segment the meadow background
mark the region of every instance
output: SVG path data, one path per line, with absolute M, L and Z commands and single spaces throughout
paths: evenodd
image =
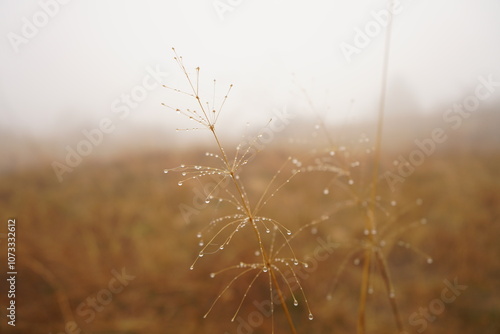
M 242 282 L 229 291 L 205 320 L 202 316 L 230 277 L 217 281 L 208 276 L 214 270 L 245 256 L 245 240 L 241 240 L 219 255 L 207 256 L 190 272 L 189 267 L 199 251 L 196 235 L 215 213 L 209 205 L 186 224 L 178 205 L 192 203 L 194 194 L 190 186 L 178 187 L 175 176 L 163 174 L 163 169 L 189 161 L 204 161 L 204 149 L 141 148 L 124 151 L 120 154 L 90 159 L 61 183 L 57 182 L 48 162 L 3 172 L 0 183 L 2 217 L 15 217 L 17 222 L 18 316 L 16 331 L 2 323 L 2 332 L 61 333 L 68 322 L 75 321 L 84 333 L 209 333 L 237 332 L 237 324 L 228 322 L 247 283 Z M 400 247 L 390 254 L 389 261 L 405 328 L 411 334 L 421 327 L 409 324 L 409 316 L 440 296 L 446 278 L 467 285 L 467 289 L 426 327 L 425 333 L 497 333 L 500 329 L 498 295 L 498 255 L 500 163 L 497 108 L 471 117 L 470 122 L 424 162 L 390 197 L 404 205 L 422 197 L 424 204 L 413 213 L 427 218 L 428 224 L 404 234 L 403 238 L 431 256 L 434 263 L 426 264 L 426 259 Z M 307 258 L 317 246 L 316 237 L 330 238 L 341 244 L 303 283 L 315 317 L 314 321 L 307 320 L 303 309 L 293 309 L 299 331 L 351 333 L 355 330 L 360 268 L 350 261 L 335 290 L 331 291 L 331 283 L 338 267 L 349 249 L 349 242 L 359 237 L 362 225 L 358 217 L 348 214 L 319 226 L 319 231 L 302 233 L 293 244 L 296 252 Z M 272 213 L 293 230 L 317 218 L 335 202 L 322 191 L 331 177 L 319 174 L 300 175 L 281 191 L 279 198 L 271 207 Z M 282 134 L 286 140 L 277 140 L 256 159 L 249 183 L 256 188 L 263 187 L 271 172 L 279 168 L 288 154 L 308 156 L 308 145 L 286 145 L 288 136 L 295 137 L 297 132 Z M 368 303 L 368 321 L 371 333 L 385 333 L 394 326 L 383 289 L 380 285 Z M 114 270 L 121 272 L 122 268 L 134 278 L 107 304 L 101 305 L 90 322 L 89 306 L 78 311 L 79 306 L 108 286 Z M 247 304 L 240 313 L 243 317 L 254 310 L 250 305 L 253 300 L 265 300 L 268 288 L 262 283 L 254 287 Z M 405 154 L 415 147 L 410 145 L 384 154 L 385 165 L 390 167 L 394 155 Z M 269 325 L 267 320 L 265 325 L 255 329 L 255 333 L 265 333 Z M 286 326 L 278 310 L 277 324 Z M 409 221 L 406 217 L 397 223 L 403 226 Z M 5 306 L 5 292 L 0 299 Z M 324 298 L 331 293 L 332 300 Z
M 212 79 L 217 78 L 216 97 L 220 100 L 230 83 L 235 83 L 217 127 L 228 151 L 263 132 L 285 109 L 292 117 L 264 143 L 262 152 L 245 168 L 245 181 L 252 201 L 289 156 L 308 163 L 342 146 L 362 165 L 353 181 L 362 191 L 364 174 L 370 171 L 371 156 L 362 153 L 374 140 L 384 38 L 383 27 L 349 60 L 341 48 L 343 42 L 355 45 L 357 31 L 376 21 L 372 13 L 386 9 L 386 1 L 361 1 L 333 4 L 319 0 L 308 5 L 298 2 L 176 1 L 166 4 L 155 2 L 44 1 L 6 2 L 0 5 L 1 28 L 0 83 L 0 294 L 0 333 L 271 333 L 269 318 L 252 328 L 229 322 L 249 282 L 244 279 L 227 291 L 206 319 L 202 318 L 232 275 L 212 279 L 209 274 L 242 259 L 250 261 L 249 241 L 241 237 L 223 252 L 200 260 L 193 271 L 189 270 L 199 251 L 197 233 L 219 212 L 214 205 L 203 205 L 187 221 L 180 208 L 196 202 L 196 183 L 177 185 L 181 177 L 163 170 L 183 164 L 212 164 L 205 152 L 216 152 L 206 131 L 175 131 L 191 124 L 160 105 L 185 106 L 185 99 L 160 85 L 184 89 L 185 83 L 172 58 L 172 45 L 184 56 L 191 71 L 201 65 L 201 85 L 207 100 L 212 96 Z M 394 247 L 387 257 L 405 330 L 409 333 L 500 333 L 499 279 L 500 185 L 500 75 L 498 71 L 499 3 L 485 0 L 472 3 L 465 1 L 402 1 L 395 22 L 390 58 L 380 174 L 399 171 L 395 162 L 422 149 L 415 143 L 430 139 L 437 128 L 447 136 L 392 190 L 384 176 L 380 180 L 382 200 L 397 203 L 388 216 L 396 219 L 396 229 L 423 217 L 428 223 L 402 233 L 405 244 Z M 303 303 L 290 309 L 299 333 L 355 333 L 362 265 L 350 257 L 336 287 L 331 289 L 339 266 L 364 234 L 359 212 L 345 210 L 316 227 L 302 231 L 291 242 L 300 259 L 313 256 L 320 238 L 336 244 L 335 250 L 302 280 L 315 320 L 309 322 Z M 343 196 L 326 173 L 301 173 L 281 190 L 265 211 L 294 231 L 327 213 Z M 17 243 L 16 328 L 6 324 L 6 223 L 15 217 Z M 367 333 L 397 332 L 382 281 L 374 281 L 375 292 L 367 300 Z M 411 317 L 441 298 L 445 280 L 468 286 L 436 316 L 415 322 Z M 244 320 L 256 310 L 251 303 L 268 299 L 268 283 L 256 281 L 239 314 Z M 473 101 L 482 82 L 491 78 L 490 94 L 469 112 L 450 111 L 459 104 Z M 54 162 L 67 165 L 68 152 L 79 149 L 89 152 L 62 174 L 55 171 Z M 275 309 L 276 333 L 286 332 L 288 326 L 280 309 Z M 399 212 L 420 199 L 424 202 L 405 216 Z M 91 136 L 96 144 L 85 146 Z M 26 22 L 37 23 L 31 31 Z M 409 242 L 417 251 L 404 247 Z M 369 137 L 369 144 L 357 141 Z

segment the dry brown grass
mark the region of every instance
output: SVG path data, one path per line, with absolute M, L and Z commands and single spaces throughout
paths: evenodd
M 14 216 L 18 222 L 18 322 L 15 332 L 2 321 L 2 333 L 60 333 L 72 318 L 86 333 L 236 333 L 238 324 L 229 322 L 248 283 L 243 280 L 228 291 L 206 320 L 203 316 L 227 281 L 208 278 L 216 264 L 228 264 L 248 258 L 245 238 L 241 238 L 230 251 L 221 253 L 219 257 L 198 262 L 195 271 L 188 269 L 199 250 L 196 235 L 202 225 L 214 215 L 213 210 L 206 208 L 189 225 L 184 222 L 177 206 L 182 203 L 191 203 L 193 192 L 187 187 L 177 187 L 175 180 L 163 174 L 163 168 L 181 163 L 179 151 L 157 151 L 137 153 L 107 161 L 89 160 L 59 184 L 49 167 L 40 167 L 2 174 L 0 181 L 0 210 L 3 220 Z M 425 203 L 414 211 L 414 216 L 425 216 L 429 224 L 404 234 L 404 238 L 431 255 L 435 261 L 429 266 L 422 257 L 397 247 L 388 257 L 404 327 L 411 334 L 419 328 L 408 323 L 408 317 L 440 296 L 444 279 L 458 278 L 459 283 L 468 285 L 467 290 L 426 328 L 425 333 L 498 333 L 500 312 L 498 301 L 500 209 L 500 154 L 495 150 L 482 151 L 448 145 L 426 160 L 394 195 L 400 203 L 411 203 L 417 198 L 423 198 Z M 339 241 L 339 248 L 302 281 L 315 316 L 314 322 L 305 319 L 303 306 L 290 309 L 298 332 L 331 333 L 351 333 L 355 331 L 361 268 L 349 260 L 330 301 L 326 298 L 339 265 L 351 248 L 349 242 L 361 235 L 363 227 L 356 220 L 357 213 L 347 211 L 318 226 L 314 235 L 308 229 L 293 239 L 293 248 L 303 257 L 311 256 L 317 246 L 316 237 Z M 333 201 L 322 193 L 330 176 L 302 174 L 281 191 L 279 200 L 266 208 L 294 231 L 321 215 Z M 112 270 L 124 268 L 136 278 L 88 323 L 76 311 L 79 304 L 108 285 Z M 387 333 L 395 328 L 383 286 L 374 280 L 375 292 L 367 300 L 367 328 L 369 333 Z M 247 180 L 258 189 L 268 177 L 269 170 L 277 170 L 287 156 L 308 156 L 304 148 L 271 147 L 259 157 Z M 268 283 L 256 282 L 240 313 L 243 318 L 255 310 L 251 301 L 268 299 Z M 182 161 L 200 161 L 203 150 L 182 153 Z M 282 313 L 275 313 L 277 333 L 287 326 Z M 270 322 L 266 321 L 253 333 L 270 333 Z M 2 292 L 0 303 L 5 306 L 6 296 Z M 5 264 L 5 254 L 2 250 L 0 261 Z

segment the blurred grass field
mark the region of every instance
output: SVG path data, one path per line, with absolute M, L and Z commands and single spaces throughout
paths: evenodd
M 210 279 L 210 273 L 248 257 L 245 247 L 249 242 L 242 236 L 223 252 L 202 258 L 192 272 L 188 269 L 199 251 L 196 234 L 215 213 L 209 205 L 186 224 L 178 205 L 192 203 L 194 194 L 189 184 L 179 188 L 176 176 L 163 174 L 164 169 L 178 164 L 204 161 L 204 149 L 194 148 L 190 150 L 161 149 L 139 150 L 106 159 L 87 159 L 59 184 L 49 163 L 2 172 L 0 176 L 0 216 L 4 225 L 9 217 L 17 221 L 17 323 L 15 329 L 6 324 L 5 308 L 1 307 L 1 333 L 78 333 L 76 327 L 66 326 L 74 321 L 82 333 L 238 333 L 238 322 L 229 322 L 249 281 L 244 279 L 226 292 L 207 318 L 203 316 L 219 293 L 231 279 L 231 275 Z M 407 333 L 416 333 L 423 327 L 410 324 L 408 317 L 441 296 L 445 280 L 457 280 L 468 287 L 434 319 L 427 322 L 424 333 L 500 333 L 500 262 L 500 143 L 495 132 L 491 131 L 478 139 L 465 132 L 457 133 L 422 164 L 391 196 L 403 205 L 422 197 L 424 202 L 412 214 L 427 218 L 428 224 L 402 234 L 404 238 L 432 257 L 433 262 L 397 246 L 388 258 L 404 325 Z M 310 322 L 302 305 L 291 309 L 299 333 L 355 333 L 361 266 L 349 261 L 334 292 L 329 291 L 339 265 L 349 251 L 349 242 L 359 237 L 363 225 L 354 214 L 346 212 L 322 224 L 313 232 L 306 230 L 291 242 L 301 258 L 312 255 L 319 237 L 339 242 L 339 247 L 302 281 L 315 319 Z M 322 215 L 335 201 L 335 195 L 323 195 L 323 189 L 331 176 L 311 173 L 299 175 L 280 191 L 279 197 L 266 210 L 293 231 Z M 305 156 L 309 154 L 306 147 L 273 143 L 252 163 L 247 180 L 249 191 L 262 189 L 288 156 Z M 375 281 L 375 293 L 368 299 L 368 333 L 396 333 L 384 286 Z M 92 317 L 88 300 L 109 287 L 114 272 L 123 271 L 132 277 L 120 292 L 112 294 Z M 254 309 L 251 301 L 268 299 L 268 283 L 264 280 L 254 285 L 240 313 L 244 320 Z M 413 146 L 401 146 L 383 156 L 383 168 L 389 168 L 397 154 L 408 154 Z M 287 327 L 281 309 L 276 307 L 276 333 L 286 333 Z M 253 333 L 270 333 L 270 321 L 266 318 L 263 325 L 253 329 Z M 5 240 L 0 239 L 2 269 L 6 261 Z M 2 283 L 0 305 L 6 305 L 6 292 Z M 5 269 L 0 279 L 5 282 Z M 331 292 L 331 300 L 325 298 Z

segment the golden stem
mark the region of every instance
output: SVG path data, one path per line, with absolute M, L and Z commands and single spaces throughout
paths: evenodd
M 213 124 L 210 129 L 217 143 L 219 150 L 221 153 L 226 167 L 230 172 L 231 179 L 240 197 L 242 205 L 243 206 L 258 240 L 260 252 L 263 258 L 264 265 L 267 267 L 273 283 L 276 289 L 282 308 L 284 312 L 292 334 L 296 334 L 296 330 L 291 316 L 287 306 L 274 271 L 268 256 L 262 242 L 260 234 L 255 224 L 254 218 L 251 210 L 247 203 L 246 196 L 237 180 L 233 170 L 229 163 L 229 160 L 224 150 L 216 133 Z
M 389 15 L 388 24 L 386 34 L 382 72 L 380 97 L 378 114 L 374 162 L 371 187 L 371 199 L 365 223 L 365 228 L 368 232 L 367 239 L 368 244 L 365 253 L 365 260 L 363 269 L 362 280 L 360 295 L 360 303 L 358 313 L 358 334 L 364 334 L 366 330 L 365 317 L 366 301 L 369 281 L 370 269 L 371 255 L 374 238 L 372 231 L 376 231 L 375 212 L 375 207 L 379 168 L 381 153 L 384 115 L 386 100 L 387 75 L 388 71 L 390 43 L 392 27 L 392 15 Z M 388 1 L 389 7 L 392 7 L 393 0 Z

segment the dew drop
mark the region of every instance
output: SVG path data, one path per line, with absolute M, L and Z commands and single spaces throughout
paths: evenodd
M 291 235 L 293 233 L 289 230 L 286 231 L 287 235 Z
M 182 176 L 186 176 L 188 174 L 186 172 L 182 172 L 181 174 Z
M 204 242 L 202 241 L 200 241 L 199 244 L 200 247 L 204 245 Z
M 200 252 L 199 255 L 200 258 L 204 256 L 204 253 L 202 252 Z
M 353 185 L 354 184 L 354 180 L 350 179 L 348 182 L 349 185 Z
M 197 234 L 197 238 L 201 238 L 202 236 L 201 232 L 198 232 Z
M 182 180 L 181 182 L 180 180 L 178 183 L 178 186 L 182 186 L 183 184 Z
M 194 268 L 194 266 L 192 264 L 190 267 L 190 270 L 193 270 Z
M 260 255 L 260 251 L 255 251 L 254 255 L 255 253 L 255 256 L 259 256 Z
M 325 195 L 328 195 L 329 193 L 329 189 L 327 188 L 326 187 L 323 191 L 324 196 Z
M 218 248 L 221 250 L 225 249 L 224 248 L 224 245 L 222 245 Z
M 293 304 L 295 305 L 293 306 L 298 306 L 298 301 L 296 300 L 294 300 Z
M 169 171 L 168 170 L 164 170 L 164 172 L 166 175 Z
M 210 273 L 210 277 L 213 278 L 215 277 L 215 273 Z
M 210 199 L 207 198 L 205 201 L 206 204 L 210 203 Z
M 294 259 L 294 263 L 293 261 L 294 265 L 298 265 L 299 263 L 297 259 Z
M 263 272 L 268 272 L 268 268 L 267 267 L 263 267 Z
M 432 264 L 433 263 L 433 259 L 431 258 L 427 258 L 427 262 L 428 264 Z
M 308 315 L 309 320 L 313 320 L 314 318 L 312 313 L 309 313 L 309 317 Z
M 308 268 L 310 266 L 306 263 L 304 263 L 303 266 L 304 268 Z

